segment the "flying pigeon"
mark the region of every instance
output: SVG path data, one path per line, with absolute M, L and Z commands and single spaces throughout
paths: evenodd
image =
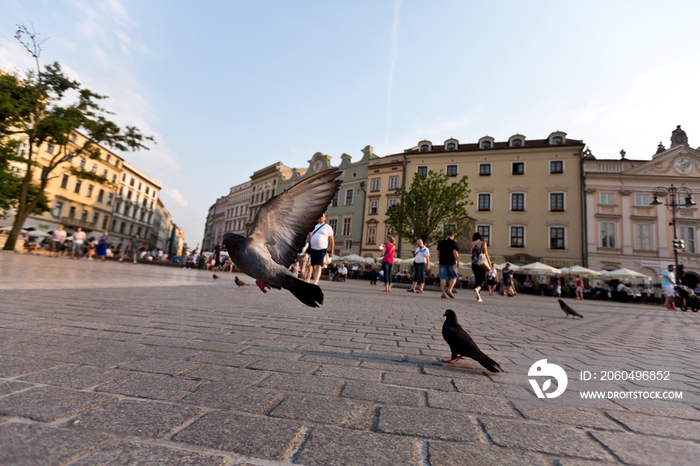
M 317 307 L 323 303 L 323 293 L 320 287 L 298 279 L 288 269 L 305 243 L 307 234 L 312 231 L 318 220 L 338 191 L 342 182 L 336 179 L 342 172 L 333 168 L 318 173 L 302 181 L 267 201 L 260 209 L 256 215 L 248 237 L 244 237 L 233 233 L 226 233 L 223 238 L 223 242 L 233 261 L 239 269 L 256 280 L 256 284 L 264 294 L 271 288 L 289 290 L 298 300 L 311 307 Z
M 480 363 L 483 367 L 492 372 L 502 372 L 499 364 L 479 350 L 476 344 L 471 337 L 458 323 L 456 314 L 453 310 L 449 309 L 444 312 L 446 319 L 443 325 L 442 332 L 443 337 L 450 347 L 452 354 L 450 360 L 440 360 L 444 363 L 453 363 L 462 358 L 468 357 L 473 359 Z
M 216 279 L 220 278 L 215 274 L 213 274 L 212 278 L 216 280 Z
M 247 286 L 249 285 L 241 280 L 236 276 L 235 278 L 235 282 L 239 289 L 243 286 Z
M 570 314 L 575 320 L 575 317 L 579 317 L 583 318 L 583 316 L 578 313 L 572 308 L 566 304 L 563 300 L 559 299 L 558 299 L 561 309 L 565 312 L 565 316 L 567 319 Z

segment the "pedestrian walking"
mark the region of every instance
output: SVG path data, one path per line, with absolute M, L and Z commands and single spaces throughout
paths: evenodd
M 51 236 L 50 253 L 49 257 L 58 257 L 61 251 L 61 249 L 66 239 L 67 235 L 65 231 L 63 225 L 58 225 L 56 229 L 54 229 Z
M 324 264 L 324 260 L 330 246 L 331 256 L 334 249 L 334 234 L 333 229 L 330 225 L 326 224 L 326 214 L 324 211 L 319 218 L 316 226 L 313 231 L 308 234 L 306 241 L 309 245 L 308 249 L 312 271 L 307 281 L 318 285 Z
M 575 290 L 576 300 L 581 300 L 582 302 L 584 298 L 583 295 L 583 282 L 580 276 L 576 274 L 575 281 Z
M 459 251 L 458 246 L 454 238 L 454 232 L 448 231 L 445 239 L 441 240 L 437 246 L 439 267 L 440 271 L 440 284 L 442 293 L 441 298 L 454 298 L 452 291 L 458 276 L 456 268 L 459 266 Z
M 514 287 L 513 278 L 513 269 L 511 269 L 510 264 L 506 263 L 504 267 L 502 272 L 503 276 L 503 289 L 502 294 L 512 297 L 516 294 Z
M 412 286 L 409 290 L 409 292 L 416 292 L 422 294 L 424 289 L 426 272 L 430 271 L 430 261 L 429 263 L 430 252 L 428 248 L 424 246 L 422 239 L 418 239 L 416 242 L 416 250 L 412 252 L 414 259 L 414 274 Z
M 547 279 L 546 274 L 542 273 L 539 277 L 538 281 L 540 286 L 541 296 L 544 296 L 545 290 L 547 286 Z
M 124 251 L 122 253 L 119 262 L 123 262 L 122 261 L 124 257 L 131 256 L 134 264 L 136 264 L 138 257 L 137 252 L 138 244 L 140 239 L 140 235 L 136 232 L 129 240 Z
M 486 275 L 486 279 L 489 291 L 489 296 L 494 296 L 494 291 L 498 283 L 498 278 L 497 271 L 495 266 L 488 271 Z
M 676 280 L 674 271 L 676 266 L 672 264 L 668 266 L 667 270 L 663 271 L 661 275 L 662 277 L 662 287 L 664 291 L 666 298 L 666 308 L 670 310 L 676 310 L 675 303 L 675 292 Z
M 102 236 L 99 238 L 97 247 L 95 251 L 96 253 L 101 259 L 104 262 L 107 256 L 110 240 L 108 232 L 104 232 Z
M 389 236 L 387 242 L 383 245 L 384 249 L 382 260 L 382 267 L 384 278 L 385 288 L 384 292 L 391 292 L 392 278 L 392 269 L 394 264 L 395 244 L 395 239 L 393 236 Z
M 376 285 L 377 283 L 377 279 L 378 275 L 376 266 L 374 263 L 371 267 L 369 274 L 370 280 L 370 284 L 372 285 Z
M 81 227 L 77 227 L 73 235 L 73 241 L 71 254 L 71 258 L 80 259 L 82 255 L 83 244 L 86 239 L 86 234 Z
M 471 265 L 475 280 L 475 286 L 474 288 L 476 296 L 478 302 L 482 302 L 480 291 L 485 285 L 486 271 L 479 263 L 479 258 L 482 253 L 486 260 L 489 270 L 494 268 L 489 254 L 487 245 L 482 236 L 479 232 L 475 232 L 472 238 L 471 251 Z

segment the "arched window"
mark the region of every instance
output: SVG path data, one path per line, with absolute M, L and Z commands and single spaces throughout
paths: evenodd
M 484 149 L 490 149 L 491 147 L 491 142 L 489 141 L 483 141 L 481 145 L 481 148 Z
M 563 142 L 563 138 L 558 136 L 553 138 L 552 139 L 552 145 L 561 145 Z
M 523 140 L 519 138 L 515 138 L 517 139 L 513 139 L 511 143 L 511 147 L 522 147 L 523 143 Z
M 455 143 L 449 143 L 446 148 L 447 151 L 452 151 L 456 150 L 456 146 Z
M 424 144 L 420 146 L 420 151 L 423 152 L 428 152 L 430 148 L 429 146 L 430 145 Z

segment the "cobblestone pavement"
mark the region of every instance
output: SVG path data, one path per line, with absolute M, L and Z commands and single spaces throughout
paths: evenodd
M 571 303 L 586 318 L 565 320 L 554 299 L 529 296 L 487 297 L 478 305 L 472 293 L 461 289 L 454 300 L 440 299 L 439 293 L 410 294 L 398 288 L 389 294 L 366 282 L 324 283 L 325 305 L 318 309 L 307 308 L 284 290 L 263 294 L 253 285 L 238 290 L 230 273 L 215 281 L 205 272 L 118 262 L 103 263 L 0 253 L 0 464 L 130 464 L 277 465 L 281 464 L 418 465 L 517 464 L 581 465 L 610 464 L 697 464 L 700 449 L 700 314 L 665 311 L 662 307 L 591 302 Z M 658 364 L 667 363 L 674 376 L 665 388 L 683 390 L 683 399 L 669 405 L 608 401 L 598 407 L 532 408 L 534 394 L 514 394 L 507 375 L 519 357 L 534 353 L 554 360 L 579 354 L 609 355 L 613 351 L 627 351 L 638 365 L 650 358 Z M 440 333 L 445 308 L 453 308 L 481 348 L 504 366 L 505 374 L 487 374 L 471 360 L 454 367 L 438 363 L 450 353 Z

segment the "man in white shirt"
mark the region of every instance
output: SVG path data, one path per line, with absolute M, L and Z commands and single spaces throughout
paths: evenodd
M 429 261 L 430 253 L 428 248 L 424 246 L 423 240 L 419 239 L 416 242 L 416 250 L 412 252 L 414 258 L 414 277 L 411 289 L 407 291 L 412 292 L 423 293 L 423 289 L 425 284 L 425 279 L 426 271 L 430 271 L 430 265 Z M 419 283 L 420 285 L 417 291 L 416 288 Z
M 66 239 L 67 235 L 64 229 L 63 225 L 59 225 L 52 233 L 51 244 L 51 252 L 49 257 L 58 257 L 59 252 L 61 251 L 61 247 Z
M 73 258 L 80 259 L 82 254 L 82 250 L 83 244 L 86 239 L 86 233 L 82 231 L 82 227 L 77 227 L 73 235 L 73 244 L 71 254 L 71 259 Z
M 312 232 L 307 235 L 307 242 L 309 245 L 308 251 L 310 258 L 310 264 L 312 267 L 312 273 L 309 282 L 313 281 L 314 285 L 318 285 L 323 267 L 323 261 L 330 245 L 331 254 L 334 249 L 334 244 L 333 229 L 326 223 L 326 215 L 325 212 L 318 218 L 318 223 Z
M 662 272 L 662 287 L 664 291 L 666 298 L 666 308 L 670 310 L 675 310 L 675 293 L 676 279 L 674 271 L 676 266 L 671 263 L 666 270 Z

